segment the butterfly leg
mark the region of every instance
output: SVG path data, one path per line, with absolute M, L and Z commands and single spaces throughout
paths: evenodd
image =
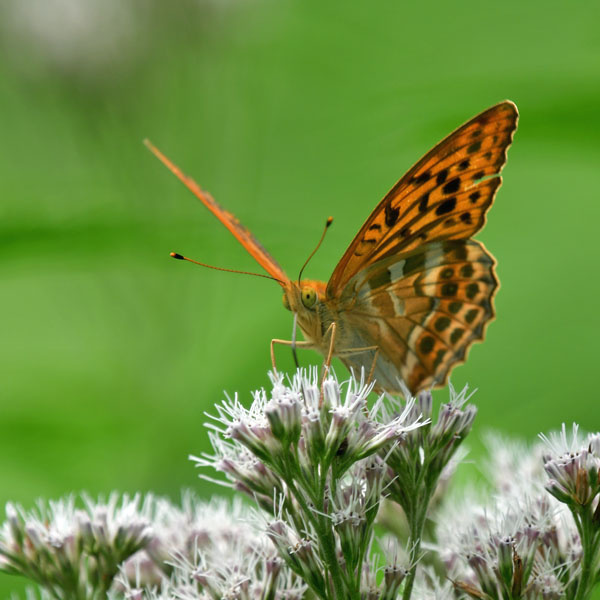
M 304 348 L 308 349 L 313 347 L 312 343 L 308 341 L 294 341 L 278 339 L 272 339 L 270 346 L 270 352 L 272 364 L 273 371 L 277 373 L 274 348 L 275 344 L 287 346 L 294 348 Z
M 345 351 L 339 355 L 341 357 L 349 355 L 354 354 L 371 351 L 375 352 L 373 359 L 368 375 L 367 384 L 368 384 L 372 381 L 379 353 L 379 346 L 366 346 L 368 347 L 352 348 Z
M 371 347 L 371 349 L 375 352 L 372 363 L 369 373 L 367 381 L 367 385 L 370 384 L 373 378 L 374 373 L 378 356 L 379 352 L 379 346 Z
M 323 365 L 323 369 L 321 374 L 319 386 L 320 388 L 320 405 L 322 404 L 324 397 L 324 381 L 329 372 L 333 356 L 335 340 L 336 329 L 336 325 L 335 321 L 330 324 L 323 337 L 325 337 L 329 334 L 330 336 L 329 349 Z
M 330 338 L 329 349 L 325 360 L 322 378 L 322 382 L 327 375 L 330 369 L 331 363 L 333 357 L 336 329 L 336 323 L 337 322 L 333 321 L 326 332 L 325 337 L 329 332 Z

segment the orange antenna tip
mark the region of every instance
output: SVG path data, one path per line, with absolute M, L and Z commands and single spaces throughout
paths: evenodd
M 333 222 L 333 217 L 331 216 L 327 219 L 326 225 L 327 229 Z
M 184 260 L 184 257 L 181 255 L 177 253 L 173 252 L 171 252 L 170 255 L 172 258 L 180 260 Z

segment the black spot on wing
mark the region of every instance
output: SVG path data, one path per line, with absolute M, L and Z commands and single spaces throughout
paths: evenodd
M 452 283 L 446 283 L 442 285 L 441 292 L 443 296 L 454 296 L 457 292 L 458 291 L 458 287 L 456 283 L 450 282 Z
M 443 169 L 437 174 L 436 179 L 437 185 L 441 185 L 442 184 L 446 181 L 448 174 L 448 169 Z
M 463 278 L 471 278 L 474 272 L 473 266 L 469 263 L 463 265 L 460 270 L 460 273 Z
M 385 207 L 385 223 L 389 228 L 393 227 L 398 220 L 400 211 L 399 208 L 395 208 L 391 206 L 391 202 L 388 202 Z
M 371 290 L 391 284 L 391 270 L 387 269 L 382 269 L 371 276 L 368 281 L 368 284 Z
M 469 299 L 473 299 L 477 294 L 479 290 L 479 285 L 475 282 L 471 283 L 466 286 L 466 294 Z
M 451 302 L 449 305 L 449 309 L 451 313 L 456 314 L 461 310 L 463 305 L 462 302 L 454 301 L 456 302 Z
M 476 318 L 478 313 L 478 309 L 470 309 L 465 315 L 465 321 L 470 324 Z
M 478 151 L 481 147 L 481 141 L 479 140 L 474 142 L 469 146 L 468 145 L 467 152 L 468 154 L 472 154 Z
M 421 341 L 419 346 L 422 353 L 427 354 L 432 351 L 435 344 L 435 342 L 434 338 L 430 336 L 425 336 Z
M 450 242 L 445 245 L 447 251 L 451 251 L 458 260 L 466 260 L 468 254 L 466 246 L 464 243 L 454 243 Z
M 446 350 L 445 349 L 441 349 L 437 352 L 433 367 L 435 371 L 438 368 L 442 361 L 445 354 L 446 354 Z
M 426 171 L 414 177 L 413 180 L 414 183 L 419 185 L 428 182 L 431 177 L 431 173 L 428 171 Z
M 425 252 L 420 252 L 405 259 L 403 271 L 404 276 L 410 275 L 415 272 L 422 271 L 425 265 Z
M 457 328 L 455 329 L 454 329 L 450 337 L 450 340 L 452 344 L 456 344 L 461 338 L 464 332 L 464 328 Z
M 443 186 L 442 190 L 444 194 L 451 194 L 456 192 L 459 190 L 461 181 L 459 177 L 455 177 L 455 178 L 451 180 Z
M 456 203 L 456 197 L 453 197 L 446 200 L 437 206 L 435 213 L 439 216 L 448 213 L 455 209 Z
M 438 318 L 437 318 L 434 324 L 435 329 L 439 332 L 443 332 L 450 324 L 451 323 L 450 318 L 446 317 L 447 316 L 443 316 Z

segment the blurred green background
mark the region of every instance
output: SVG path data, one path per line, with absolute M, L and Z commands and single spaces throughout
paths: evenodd
M 411 164 L 440 139 L 474 114 L 507 97 L 518 104 L 521 118 L 501 189 L 485 230 L 478 236 L 497 258 L 501 287 L 496 303 L 498 318 L 489 328 L 486 342 L 473 347 L 467 364 L 453 371 L 452 382 L 477 387 L 478 421 L 471 443 L 477 454 L 481 432 L 490 427 L 531 440 L 539 433 L 576 420 L 586 429 L 600 428 L 594 376 L 598 368 L 598 250 L 600 138 L 600 4 L 539 1 L 405 3 L 298 0 L 131 1 L 109 0 L 4 0 L 1 5 L 0 105 L 1 385 L 0 454 L 3 458 L 0 497 L 26 503 L 83 489 L 92 492 L 151 490 L 175 498 L 186 485 L 208 496 L 216 487 L 199 480 L 186 455 L 207 450 L 204 413 L 228 390 L 249 401 L 250 391 L 266 383 L 271 337 L 290 338 L 292 318 L 282 307 L 280 287 L 267 280 L 215 272 L 170 260 L 171 249 L 218 266 L 256 271 L 257 266 L 233 238 L 141 144 L 147 136 L 247 225 L 292 276 L 317 242 L 325 217 L 336 217 L 326 242 L 311 264 L 306 276 L 325 280 L 371 209 Z M 287 350 L 279 350 L 281 366 L 292 368 Z M 0 591 L 12 589 L 16 581 L 3 576 Z M 316 355 L 304 353 L 303 364 L 318 360 Z

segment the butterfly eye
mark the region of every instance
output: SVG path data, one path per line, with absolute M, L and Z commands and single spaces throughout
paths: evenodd
M 317 300 L 317 295 L 316 291 L 312 288 L 307 286 L 308 287 L 303 287 L 301 294 L 302 299 L 302 303 L 303 303 L 305 307 L 310 308 L 314 306 Z
M 284 293 L 282 299 L 283 307 L 289 311 L 291 311 L 291 307 L 286 293 Z

